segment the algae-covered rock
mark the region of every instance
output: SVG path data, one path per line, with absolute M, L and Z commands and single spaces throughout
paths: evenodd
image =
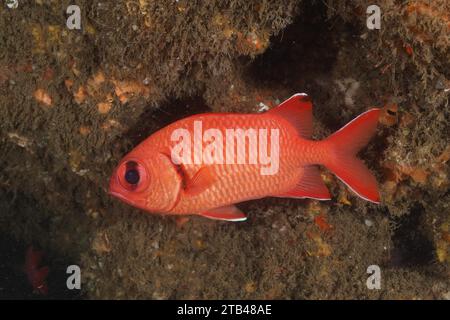
M 450 78 L 448 1 L 378 1 L 381 12 L 381 30 L 369 30 L 366 25 L 368 1 L 329 1 L 311 3 L 304 1 L 163 1 L 143 0 L 135 1 L 76 1 L 81 11 L 81 30 L 71 30 L 66 27 L 68 1 L 21 1 L 16 9 L 0 6 L 0 222 L 2 256 L 0 270 L 12 273 L 0 295 L 33 298 L 20 267 L 26 247 L 33 242 L 45 251 L 50 269 L 49 298 L 78 297 L 64 288 L 67 264 L 80 265 L 83 274 L 81 295 L 85 298 L 210 299 L 214 298 L 279 299 L 295 298 L 308 299 L 386 299 L 444 299 L 449 293 L 449 148 L 448 143 Z M 378 178 L 383 202 L 376 206 L 358 198 L 325 169 L 320 172 L 334 199 L 328 202 L 269 198 L 238 205 L 250 216 L 246 223 L 224 223 L 197 218 L 182 219 L 147 214 L 111 198 L 106 191 L 111 171 L 124 154 L 153 132 L 182 117 L 201 112 L 260 112 L 272 108 L 295 92 L 307 92 L 314 101 L 314 138 L 321 140 L 370 107 L 383 108 L 378 133 L 360 156 Z M 381 267 L 381 290 L 367 288 L 368 266 Z M 20 282 L 19 291 L 10 288 Z

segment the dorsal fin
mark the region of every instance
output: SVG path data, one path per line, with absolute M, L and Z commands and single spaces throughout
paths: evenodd
M 312 104 L 309 96 L 303 93 L 298 93 L 286 100 L 276 107 L 268 111 L 267 113 L 277 115 L 282 117 L 291 123 L 297 130 L 300 136 L 304 138 L 310 138 L 312 134 Z

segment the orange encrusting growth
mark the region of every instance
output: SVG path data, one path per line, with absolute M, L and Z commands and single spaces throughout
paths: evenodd
M 160 130 L 139 145 L 122 160 L 111 179 L 110 190 L 112 194 L 133 205 L 149 211 L 163 212 L 169 214 L 199 214 L 210 218 L 236 221 L 245 220 L 245 215 L 232 204 L 240 202 L 270 196 L 327 200 L 331 198 L 316 165 L 325 165 L 361 197 L 372 202 L 379 202 L 378 190 L 375 179 L 364 165 L 355 155 L 368 141 L 375 132 L 378 121 L 379 109 L 373 109 L 361 115 L 342 129 L 323 141 L 310 141 L 312 130 L 312 105 L 306 94 L 296 94 L 277 107 L 263 114 L 205 114 L 195 115 L 178 121 Z M 245 163 L 187 163 L 175 164 L 171 158 L 171 141 L 173 130 L 184 129 L 194 135 L 195 122 L 201 122 L 203 133 L 209 129 L 217 129 L 225 138 L 227 129 L 257 130 L 267 129 L 267 150 L 274 151 L 271 145 L 277 143 L 279 154 L 277 171 L 272 174 L 261 174 L 262 170 L 268 167 L 267 163 L 251 163 L 250 159 L 257 157 L 255 149 L 245 146 Z M 128 187 L 123 177 L 124 166 L 131 161 L 137 162 L 146 178 L 138 183 L 149 184 L 145 191 L 136 192 Z M 270 139 L 271 130 L 278 132 L 278 141 Z M 209 144 L 202 139 L 200 143 L 204 149 Z M 223 154 L 231 147 L 224 143 Z

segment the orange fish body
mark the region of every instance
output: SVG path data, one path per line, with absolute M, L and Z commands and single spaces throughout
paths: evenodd
M 171 214 L 196 214 L 215 219 L 237 221 L 245 220 L 247 216 L 233 205 L 239 202 L 271 196 L 276 197 L 330 199 L 330 195 L 320 176 L 317 165 L 324 165 L 332 171 L 356 193 L 364 199 L 378 203 L 379 197 L 376 180 L 364 165 L 355 155 L 369 140 L 375 132 L 379 114 L 379 109 L 369 110 L 323 141 L 310 140 L 312 132 L 312 105 L 306 94 L 296 94 L 274 109 L 261 114 L 224 114 L 212 113 L 195 115 L 175 122 L 153 134 L 123 158 L 111 177 L 110 193 L 128 203 L 147 211 Z

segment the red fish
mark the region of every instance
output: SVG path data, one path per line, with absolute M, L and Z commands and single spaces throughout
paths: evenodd
M 25 260 L 25 264 L 24 269 L 29 281 L 33 288 L 33 292 L 44 295 L 48 295 L 48 288 L 46 282 L 46 278 L 49 272 L 49 268 L 47 266 L 43 267 L 40 267 L 41 261 L 43 256 L 43 252 L 35 249 L 31 246 L 29 246 L 26 253 Z
M 234 204 L 239 202 L 266 197 L 310 198 L 328 201 L 331 197 L 320 175 L 317 165 L 322 165 L 329 169 L 355 193 L 362 198 L 379 204 L 379 194 L 376 180 L 361 160 L 357 159 L 356 153 L 367 144 L 376 131 L 380 110 L 372 109 L 362 114 L 329 137 L 321 141 L 311 140 L 312 130 L 312 104 L 307 94 L 297 94 L 267 112 L 258 114 L 208 113 L 191 116 L 175 122 L 156 132 L 141 143 L 122 159 L 110 179 L 109 193 L 127 203 L 150 212 L 179 215 L 194 214 L 220 220 L 241 221 L 247 218 Z

